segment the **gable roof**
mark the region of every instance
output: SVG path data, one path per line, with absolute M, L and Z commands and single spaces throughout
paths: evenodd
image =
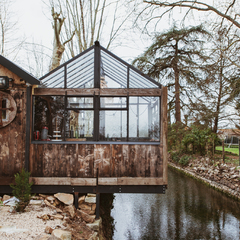
M 12 72 L 24 80 L 28 83 L 32 85 L 40 85 L 40 81 L 29 73 L 24 70 L 20 67 L 15 64 L 6 58 L 1 55 L 0 56 L 0 64 L 5 67 Z
M 161 84 L 154 80 L 123 60 L 118 57 L 106 49 L 100 46 L 99 42 L 95 42 L 95 45 L 94 45 L 78 55 L 64 63 L 55 69 L 40 78 L 44 86 L 48 88 L 92 88 L 93 86 L 95 75 L 95 64 L 96 66 L 100 65 L 100 71 L 101 81 L 103 80 L 109 88 L 161 88 Z

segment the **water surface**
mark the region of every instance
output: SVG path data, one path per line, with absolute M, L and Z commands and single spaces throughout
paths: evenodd
M 112 215 L 115 221 L 115 228 L 113 240 L 134 240 L 143 239 L 147 240 L 164 239 L 232 239 L 230 240 L 240 239 L 240 203 L 209 187 L 176 171 L 169 169 L 168 176 L 169 182 L 166 194 L 115 194 L 114 207 L 112 210 Z

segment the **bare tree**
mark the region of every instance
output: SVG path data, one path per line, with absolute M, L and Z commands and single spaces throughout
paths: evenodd
M 11 7 L 14 2 L 15 1 L 7 0 L 1 0 L 0 3 L 0 54 L 6 57 L 11 57 L 11 59 L 15 59 L 21 48 L 23 43 L 24 43 L 24 40 L 18 36 L 17 35 L 17 26 L 18 22 L 16 18 L 14 18 L 14 15 L 12 11 L 11 13 Z
M 60 40 L 66 45 L 68 51 L 66 53 L 68 58 L 73 57 L 93 45 L 95 41 L 101 41 L 106 48 L 109 48 L 112 43 L 119 35 L 127 24 L 127 21 L 133 11 L 127 9 L 123 0 L 117 0 L 113 1 L 109 0 L 90 0 L 86 1 L 82 0 L 49 0 L 51 6 L 64 17 L 60 19 L 59 15 L 54 16 L 59 26 L 59 30 L 63 31 L 57 33 L 60 35 L 54 34 L 60 38 L 55 40 L 56 42 Z M 73 31 L 76 35 L 72 38 Z M 59 45 L 59 51 L 63 47 Z
M 65 18 L 60 18 L 60 13 L 58 13 L 54 11 L 54 7 L 52 7 L 52 15 L 53 21 L 54 37 L 53 50 L 52 61 L 50 69 L 50 71 L 54 69 L 59 66 L 62 58 L 63 53 L 65 49 L 65 45 L 72 40 L 75 33 L 75 31 L 71 34 L 70 38 L 65 41 L 62 44 L 61 41 L 60 36 L 62 28 Z
M 226 20 L 238 28 L 240 28 L 239 15 L 237 10 L 239 9 L 239 2 L 236 0 L 228 0 L 224 1 L 220 0 L 216 1 L 212 1 L 212 5 L 209 0 L 197 1 L 199 0 L 184 0 L 174 1 L 176 0 L 169 1 L 143 0 L 143 2 L 148 4 L 152 6 L 156 6 L 166 8 L 166 10 L 162 13 L 161 17 L 168 13 L 175 8 L 179 7 L 180 8 L 185 8 L 189 10 L 185 13 L 188 14 L 191 10 L 195 10 L 203 12 L 212 12 L 216 14 L 222 18 L 224 20 Z

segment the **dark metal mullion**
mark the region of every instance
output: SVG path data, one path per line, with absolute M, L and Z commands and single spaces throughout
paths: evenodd
M 74 111 L 83 111 L 84 110 L 88 111 L 92 111 L 95 109 L 93 108 L 66 108 L 67 111 L 71 110 Z
M 129 94 L 127 94 L 127 143 L 129 140 Z
M 137 97 L 137 105 L 138 103 L 137 108 L 137 138 L 139 138 L 139 97 Z
M 128 65 L 127 70 L 127 87 L 129 90 L 129 79 L 130 69 Z
M 67 68 L 65 64 L 64 69 L 64 89 L 68 88 L 67 87 Z
M 93 138 L 94 136 L 94 141 L 99 141 L 99 115 L 100 103 L 100 99 L 99 95 L 95 95 L 94 98 L 94 134 Z
M 64 124 L 63 133 L 63 140 L 66 141 L 66 122 L 67 108 L 67 92 L 65 92 L 64 101 L 64 111 L 63 126 Z
M 109 110 L 110 111 L 125 111 L 128 109 L 126 108 L 99 108 L 100 111 L 104 111 L 102 110 L 107 111 Z

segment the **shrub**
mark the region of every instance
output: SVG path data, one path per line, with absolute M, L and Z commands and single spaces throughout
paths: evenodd
M 179 165 L 180 164 L 183 166 L 189 165 L 188 164 L 191 158 L 191 156 L 185 155 L 181 157 L 179 161 Z
M 171 158 L 174 162 L 178 163 L 180 159 L 179 155 L 180 157 L 180 153 L 178 152 L 170 152 L 171 156 Z
M 30 200 L 31 196 L 31 187 L 33 183 L 31 182 L 30 184 L 29 181 L 30 173 L 28 172 L 23 168 L 20 173 L 15 174 L 15 185 L 11 184 L 10 186 L 13 190 L 12 192 L 15 197 L 19 199 L 19 202 L 16 207 L 16 211 L 21 212 L 23 212 L 25 208 L 28 204 Z

